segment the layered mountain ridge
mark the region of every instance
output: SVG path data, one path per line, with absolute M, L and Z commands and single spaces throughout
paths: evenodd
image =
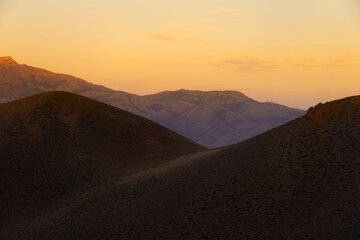
M 208 92 L 184 90 L 160 92 L 161 93 L 142 96 L 114 90 L 98 85 L 92 84 L 81 79 L 65 74 L 57 74 L 41 69 L 19 64 L 4 64 L 5 60 L 0 62 L 0 102 L 4 103 L 30 96 L 41 92 L 52 91 L 66 91 L 78 94 L 115 106 L 155 121 L 190 139 L 210 148 L 219 147 L 235 143 L 249 138 L 305 114 L 303 111 L 272 103 L 261 103 L 254 100 L 237 91 L 212 91 Z

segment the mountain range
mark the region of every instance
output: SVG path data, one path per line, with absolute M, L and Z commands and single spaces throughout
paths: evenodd
M 43 92 L 52 91 L 66 91 L 82 95 L 117 107 L 152 120 L 208 148 L 214 148 L 236 143 L 249 138 L 285 123 L 305 114 L 304 111 L 269 102 L 263 103 L 256 101 L 237 91 L 212 91 L 208 92 L 187 90 L 167 91 L 156 94 L 141 96 L 120 91 L 116 91 L 102 86 L 93 84 L 72 76 L 64 74 L 58 74 L 45 70 L 18 63 L 10 57 L 1 57 L 0 62 L 0 102 L 5 103 Z
M 245 141 L 223 148 L 208 150 L 146 119 L 87 98 L 65 92 L 51 92 L 0 105 L 0 167 L 1 211 L 0 238 L 9 240 L 116 239 L 357 239 L 360 235 L 359 225 L 360 219 L 360 190 L 360 96 L 351 97 L 315 106 L 309 109 L 306 115 Z

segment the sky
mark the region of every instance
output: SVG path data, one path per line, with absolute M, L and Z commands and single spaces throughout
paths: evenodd
M 61 73 L 67 73 L 97 84 L 141 95 L 167 90 L 187 89 L 198 90 L 238 90 L 259 101 L 270 101 L 298 108 L 305 109 L 318 103 L 348 96 L 360 94 L 360 1 L 354 0 L 165 0 L 0 0 L 0 56 L 12 56 L 17 62 Z

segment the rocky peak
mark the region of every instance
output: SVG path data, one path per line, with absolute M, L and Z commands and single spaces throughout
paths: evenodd
M 330 102 L 326 102 L 325 104 L 321 103 L 318 104 L 314 107 L 312 107 L 307 111 L 306 116 L 309 119 L 321 126 L 326 126 L 330 124 L 333 124 L 340 121 L 344 121 L 351 122 L 348 118 L 354 118 L 354 116 L 359 117 L 360 115 L 360 96 L 352 96 L 354 97 L 349 97 L 342 99 Z
M 9 65 L 18 65 L 18 64 L 13 58 L 9 56 L 4 56 L 6 57 L 0 57 L 0 64 Z

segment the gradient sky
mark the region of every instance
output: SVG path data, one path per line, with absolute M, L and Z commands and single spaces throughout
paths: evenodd
M 278 102 L 286 105 L 305 109 L 316 103 L 352 95 L 360 95 L 360 1 L 355 0 L 171 0 L 37 0 L 0 0 L 0 57 L 9 55 L 19 62 L 57 72 L 66 73 L 115 89 L 143 95 L 165 90 L 189 89 L 208 90 L 238 90 L 257 100 Z

